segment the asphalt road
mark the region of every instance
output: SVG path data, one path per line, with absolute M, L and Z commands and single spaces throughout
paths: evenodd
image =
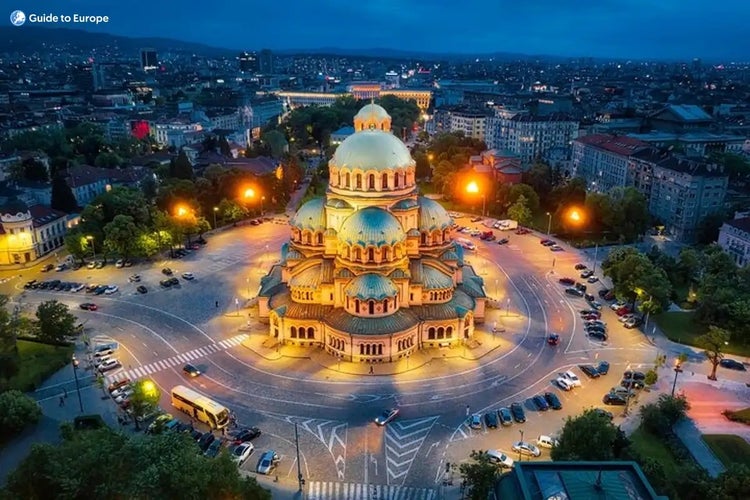
M 477 361 L 462 359 L 436 362 L 405 374 L 373 377 L 327 373 L 315 362 L 290 359 L 270 363 L 240 345 L 248 313 L 242 309 L 246 299 L 255 296 L 262 274 L 278 257 L 278 250 L 289 235 L 282 216 L 277 223 L 232 228 L 209 237 L 207 246 L 182 259 L 118 269 L 111 264 L 103 269 L 42 273 L 27 271 L 0 285 L 27 312 L 40 302 L 55 298 L 69 305 L 83 320 L 89 335 L 106 335 L 121 343 L 122 372 L 152 378 L 163 391 L 162 407 L 169 408 L 168 390 L 176 384 L 188 384 L 233 408 L 241 424 L 258 425 L 264 433 L 255 443 L 258 450 L 275 449 L 282 459 L 277 474 L 296 478 L 294 427 L 298 428 L 301 457 L 300 467 L 312 497 L 333 498 L 361 485 L 383 485 L 427 497 L 438 488 L 447 463 L 464 461 L 472 449 L 497 448 L 508 452 L 523 430 L 526 441 L 540 434 L 556 434 L 566 416 L 579 413 L 584 407 L 601 406 L 601 396 L 619 382 L 619 375 L 626 367 L 645 368 L 653 363 L 657 352 L 640 331 L 623 329 L 605 304 L 604 317 L 610 328 L 610 342 L 593 342 L 584 335 L 578 310 L 587 306 L 583 300 L 566 296 L 557 281 L 562 275 L 578 276 L 573 267 L 580 257 L 570 249 L 556 253 L 539 244 L 539 235 L 510 235 L 510 244 L 502 246 L 477 240 L 477 250 L 466 257 L 484 279 L 487 293 L 501 304 L 481 327 L 489 331 L 495 321 L 513 317 L 515 328 L 498 338 L 505 346 Z M 526 403 L 528 422 L 505 429 L 468 429 L 465 414 L 507 406 L 513 400 Z M 25 280 L 42 277 L 89 283 L 116 284 L 121 288 L 115 295 L 94 297 L 66 292 L 22 291 Z M 549 390 L 557 392 L 563 401 L 563 411 L 534 412 L 527 398 Z M 575 366 L 605 359 L 613 365 L 608 378 L 588 380 Z M 168 266 L 178 275 L 189 270 L 197 276 L 194 282 L 181 279 L 179 288 L 160 289 L 161 269 Z M 557 373 L 572 368 L 584 385 L 566 393 L 552 386 Z M 384 409 L 395 405 L 402 409 L 399 418 L 385 427 L 376 427 L 371 420 Z M 206 373 L 197 379 L 186 380 L 180 369 L 187 360 Z M 150 292 L 138 295 L 127 277 L 138 272 Z M 544 340 L 551 330 L 562 335 L 560 346 L 549 347 Z M 87 301 L 98 303 L 97 312 L 82 311 L 77 306 Z M 252 458 L 242 467 L 252 471 L 257 460 Z M 621 408 L 610 408 L 620 421 Z M 589 285 L 594 294 L 600 285 Z

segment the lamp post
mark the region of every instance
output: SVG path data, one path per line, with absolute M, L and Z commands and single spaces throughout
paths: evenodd
M 77 358 L 73 354 L 72 358 L 72 362 L 74 373 L 75 382 L 76 388 L 79 404 L 80 412 L 82 413 L 84 412 L 82 402 L 79 383 L 77 373 L 79 362 Z
M 217 213 L 219 209 L 219 207 L 215 207 L 217 206 L 213 207 L 213 215 L 214 225 L 214 229 L 216 229 L 217 225 Z
M 598 242 L 595 247 L 595 252 L 594 256 L 593 267 L 592 272 L 595 273 L 596 271 L 598 256 Z
M 476 194 L 480 194 L 482 201 L 482 210 L 481 215 L 484 216 L 486 207 L 486 198 L 484 193 L 480 193 L 480 189 L 478 184 L 474 180 L 467 185 L 466 190 L 469 193 Z
M 548 217 L 548 221 L 547 236 L 549 236 L 551 232 L 552 215 L 551 212 L 547 212 L 546 214 Z
M 675 373 L 675 375 L 671 392 L 671 397 L 674 397 L 678 375 L 680 373 L 683 371 L 681 367 L 681 364 L 678 360 L 675 365 L 673 369 Z
M 524 432 L 523 430 L 519 430 L 521 438 L 521 443 L 519 444 L 523 443 L 524 437 Z M 518 450 L 519 456 L 519 462 L 522 461 L 522 457 L 521 448 L 519 445 L 519 452 Z
M 510 316 L 509 315 L 510 299 L 511 298 L 507 298 L 506 301 L 506 317 Z
M 89 235 L 85 237 L 88 243 L 90 244 L 92 251 L 93 256 L 92 257 L 93 260 L 96 260 L 95 247 L 94 240 L 94 236 L 90 235 Z
M 260 213 L 262 217 L 264 213 L 263 205 L 264 199 L 265 201 L 265 196 L 261 196 L 260 201 L 260 209 L 261 207 Z

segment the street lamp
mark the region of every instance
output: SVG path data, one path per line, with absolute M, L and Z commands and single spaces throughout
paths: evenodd
M 510 316 L 509 315 L 510 301 L 511 303 L 510 298 L 507 298 L 506 301 L 506 317 Z
M 260 202 L 261 212 L 261 216 L 263 216 L 264 212 L 263 205 L 264 199 L 265 201 L 265 196 L 261 196 Z
M 521 438 L 521 443 L 518 444 L 522 444 L 524 439 L 524 432 L 523 430 L 519 430 Z M 519 462 L 523 460 L 522 459 L 521 446 L 519 446 L 519 452 L 518 450 L 519 456 Z
M 90 235 L 84 237 L 91 246 L 93 256 L 92 259 L 95 260 L 96 258 L 94 240 L 94 236 Z
M 73 354 L 72 358 L 72 362 L 74 373 L 75 382 L 76 388 L 79 404 L 80 412 L 82 413 L 84 412 L 82 402 L 80 390 L 79 380 L 78 379 L 77 372 L 79 364 L 79 360 Z
M 551 232 L 552 215 L 551 212 L 547 212 L 546 214 L 548 217 L 548 221 L 547 236 L 549 236 Z
M 213 207 L 213 213 L 214 225 L 214 229 L 216 229 L 217 225 L 217 213 L 219 209 L 219 207 L 215 207 L 217 206 Z
M 481 194 L 482 202 L 482 210 L 481 215 L 484 216 L 485 214 L 486 202 L 486 198 L 484 193 L 480 193 L 480 188 L 476 181 L 472 181 L 467 185 L 466 190 L 467 192 L 473 194 Z
M 674 397 L 678 375 L 680 373 L 683 371 L 681 367 L 681 361 L 677 360 L 673 369 L 675 373 L 675 375 L 671 392 L 671 397 Z

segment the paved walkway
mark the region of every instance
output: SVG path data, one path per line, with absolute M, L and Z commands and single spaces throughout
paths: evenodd
M 725 471 L 723 464 L 719 461 L 702 439 L 702 434 L 696 426 L 694 421 L 689 418 L 685 418 L 676 424 L 673 429 L 676 434 L 687 448 L 697 463 L 708 472 L 711 477 L 716 477 L 720 474 Z

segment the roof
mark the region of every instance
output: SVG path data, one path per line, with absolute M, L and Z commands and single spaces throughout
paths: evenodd
M 330 198 L 326 200 L 326 205 L 327 207 L 338 208 L 351 209 L 352 207 L 349 203 L 344 200 L 336 198 Z
M 663 114 L 668 113 L 675 117 L 678 121 L 687 122 L 708 122 L 713 121 L 712 117 L 699 106 L 697 105 L 684 104 L 680 105 L 671 104 L 654 114 L 655 117 L 660 118 Z
M 419 323 L 419 319 L 410 309 L 400 309 L 394 313 L 388 316 L 375 318 L 364 318 L 353 316 L 343 309 L 339 308 L 331 310 L 322 320 L 331 327 L 342 332 L 359 335 L 378 335 L 403 332 L 415 326 Z
M 278 293 L 277 285 L 283 285 L 281 277 L 281 267 L 277 265 L 274 265 L 267 275 L 263 276 L 260 281 L 260 289 L 258 295 L 260 297 L 270 297 Z M 285 284 L 283 288 L 286 288 Z
M 433 267 L 429 266 L 423 266 L 423 288 L 426 290 L 440 290 L 453 287 L 454 285 L 452 277 L 445 274 Z
M 419 215 L 419 221 L 418 226 L 420 231 L 444 230 L 451 226 L 453 221 L 441 204 L 429 198 L 419 196 L 418 201 L 420 206 Z
M 372 299 L 379 301 L 389 297 L 397 296 L 398 290 L 390 279 L 378 274 L 368 273 L 359 276 L 350 281 L 345 287 L 344 291 L 348 297 L 364 300 Z
M 112 175 L 112 170 L 103 168 L 82 165 L 68 168 L 63 173 L 66 181 L 71 188 L 74 188 L 101 182 L 108 182 Z
M 42 227 L 55 221 L 66 217 L 65 213 L 43 205 L 34 205 L 28 208 L 33 218 L 33 223 L 34 227 Z
M 413 163 L 409 150 L 404 143 L 390 132 L 374 130 L 356 133 L 346 138 L 336 150 L 330 164 L 342 168 L 381 171 L 407 167 Z
M 576 142 L 600 149 L 606 151 L 620 155 L 628 156 L 646 147 L 650 147 L 647 143 L 628 136 L 619 136 L 603 134 L 592 134 L 576 139 Z
M 467 311 L 475 308 L 475 300 L 458 288 L 453 293 L 450 301 L 440 304 L 426 304 L 410 307 L 421 320 L 443 320 L 464 317 Z
M 733 227 L 743 232 L 750 233 L 750 217 L 742 217 L 744 218 L 735 219 L 724 222 L 725 225 Z
M 318 288 L 321 282 L 321 265 L 315 265 L 309 267 L 293 276 L 289 280 L 289 286 L 291 287 L 308 288 L 313 290 Z
M 309 200 L 301 206 L 294 216 L 290 219 L 289 224 L 300 229 L 305 229 L 313 231 L 321 230 L 325 230 L 327 226 L 325 206 L 326 199 L 322 197 Z
M 399 211 L 408 210 L 413 208 L 419 206 L 419 204 L 416 200 L 409 198 L 404 199 L 400 200 L 389 208 L 393 211 Z
M 367 120 L 371 118 L 375 118 L 377 120 L 390 119 L 391 117 L 384 108 L 376 104 L 372 103 L 366 105 L 358 111 L 359 112 L 355 115 L 355 119 Z
M 405 235 L 400 222 L 389 212 L 379 207 L 368 207 L 352 213 L 343 223 L 338 234 L 339 240 L 350 245 L 359 245 L 363 247 L 373 246 L 392 245 L 405 239 Z
M 350 126 L 345 126 L 331 133 L 331 136 L 347 136 L 351 135 L 355 133 L 355 131 L 354 127 Z
M 27 204 L 20 199 L 15 197 L 9 199 L 4 203 L 0 207 L 0 213 L 13 215 L 14 216 L 19 213 L 25 213 L 30 210 Z
M 259 176 L 274 173 L 280 164 L 277 160 L 261 156 L 253 158 L 239 157 L 238 158 L 228 159 L 224 165 L 229 168 L 233 168 Z

